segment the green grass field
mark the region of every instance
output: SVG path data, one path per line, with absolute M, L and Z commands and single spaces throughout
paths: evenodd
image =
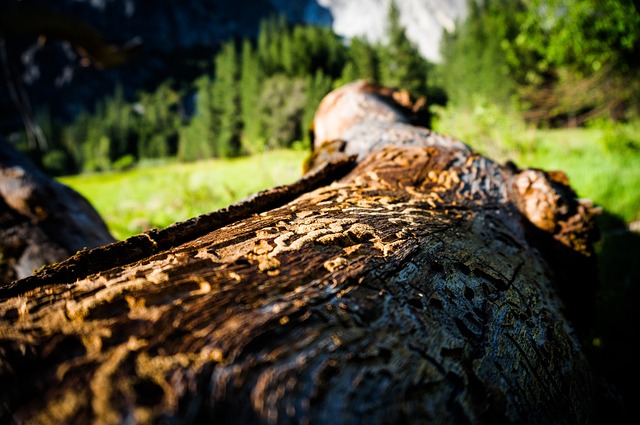
M 61 182 L 75 189 L 89 200 L 105 220 L 113 235 L 120 240 L 153 228 L 163 228 L 175 222 L 183 220 L 224 207 L 262 189 L 293 182 L 301 176 L 303 161 L 308 152 L 287 150 L 275 151 L 250 157 L 220 160 L 210 160 L 192 163 L 171 163 L 153 166 L 143 166 L 127 171 L 79 175 L 60 178 Z

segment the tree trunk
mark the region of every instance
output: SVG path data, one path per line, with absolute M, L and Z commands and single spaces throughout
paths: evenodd
M 22 423 L 58 423 L 385 424 L 597 423 L 603 406 L 600 382 L 591 371 L 574 330 L 589 317 L 588 293 L 593 231 L 590 206 L 577 200 L 562 174 L 497 165 L 460 142 L 411 124 L 398 102 L 397 92 L 358 82 L 331 93 L 321 104 L 315 122 L 315 151 L 308 174 L 295 185 L 272 189 L 228 208 L 77 255 L 36 275 L 0 288 L 0 419 Z
M 7 141 L 0 138 L 0 283 L 6 283 L 32 275 L 34 270 L 51 263 L 64 260 L 78 251 L 103 245 L 114 241 L 102 219 L 86 199 L 76 192 L 45 175 L 23 156 L 12 148 Z

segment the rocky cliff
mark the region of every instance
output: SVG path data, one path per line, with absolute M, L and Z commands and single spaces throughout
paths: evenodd
M 443 29 L 450 31 L 455 27 L 455 22 L 465 16 L 467 0 L 393 0 L 397 4 L 400 14 L 400 21 L 405 27 L 407 31 L 407 37 L 416 43 L 424 57 L 435 62 L 440 61 L 439 44 Z M 335 32 L 348 38 L 355 36 L 364 36 L 371 41 L 384 41 L 384 37 L 389 6 L 392 0 L 318 0 L 319 4 L 327 8 L 333 18 L 333 28 Z

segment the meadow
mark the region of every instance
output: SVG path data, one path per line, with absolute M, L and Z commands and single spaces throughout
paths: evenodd
M 153 228 L 161 229 L 175 222 L 181 221 L 222 208 L 251 194 L 263 189 L 293 182 L 302 175 L 302 162 L 309 152 L 297 150 L 278 150 L 246 157 L 227 159 L 212 159 L 187 163 L 172 161 L 165 161 L 158 163 L 144 162 L 135 168 L 126 171 L 85 174 L 58 178 L 61 182 L 73 188 L 87 198 L 101 215 L 115 238 L 121 240 Z

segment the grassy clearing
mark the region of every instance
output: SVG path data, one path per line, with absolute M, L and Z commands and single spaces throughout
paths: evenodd
M 191 163 L 168 163 L 163 165 L 145 166 L 127 171 L 63 177 L 58 180 L 75 189 L 89 200 L 99 212 L 116 238 L 123 239 L 152 228 L 163 228 L 175 222 L 183 220 L 224 207 L 262 189 L 292 182 L 301 177 L 303 160 L 307 152 L 288 150 L 268 152 L 264 154 L 241 158 L 213 160 Z
M 595 204 L 601 206 L 608 214 L 612 214 L 627 222 L 640 220 L 640 123 L 621 125 L 602 124 L 591 128 L 539 130 L 528 127 L 515 115 L 510 115 L 491 105 L 482 105 L 470 110 L 440 110 L 434 127 L 436 131 L 450 134 L 464 141 L 475 149 L 500 162 L 511 160 L 521 167 L 533 167 L 548 170 L 562 170 L 568 175 L 571 185 L 580 197 L 591 199 Z

